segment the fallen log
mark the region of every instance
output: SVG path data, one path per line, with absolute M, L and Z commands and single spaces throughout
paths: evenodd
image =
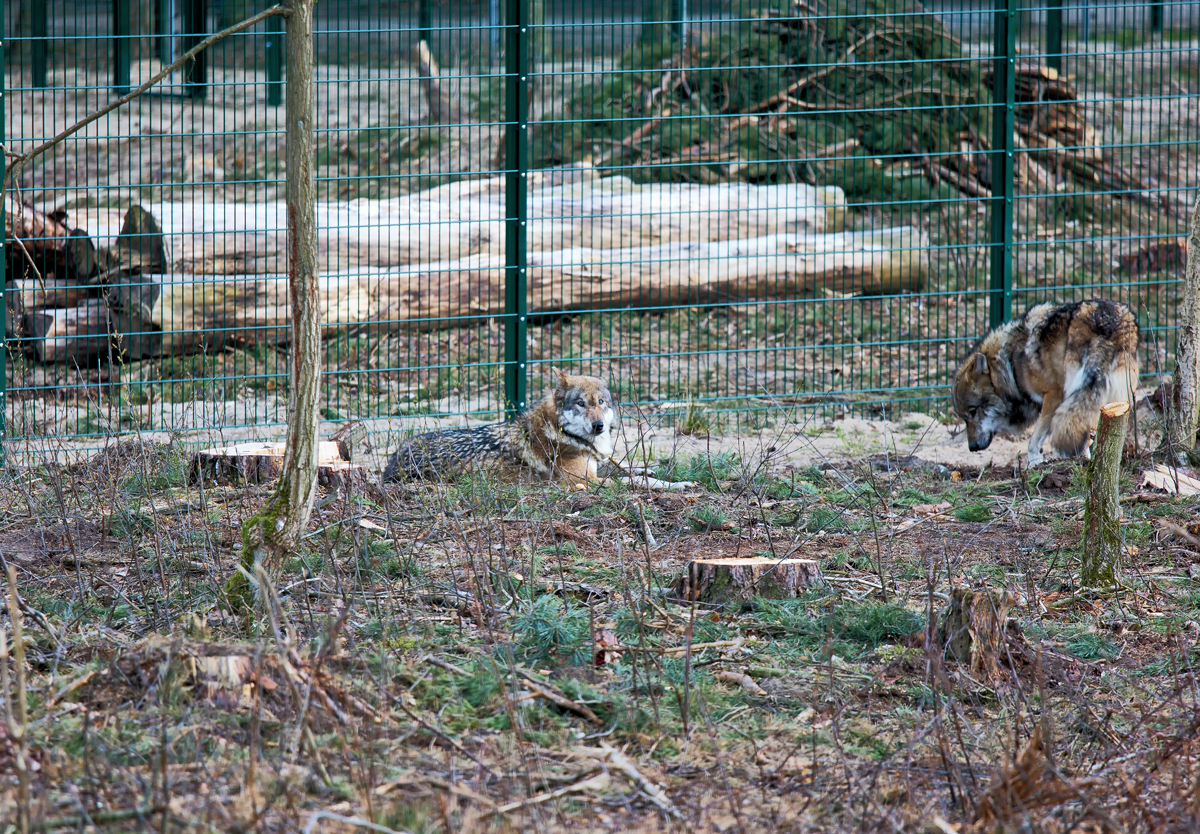
M 757 597 L 771 599 L 794 599 L 800 591 L 823 585 L 825 581 L 817 561 L 803 559 L 779 559 L 763 557 L 695 559 L 689 562 L 675 584 L 675 596 L 680 600 L 717 605 Z
M 666 245 L 617 250 L 575 249 L 529 254 L 527 307 L 530 316 L 559 316 L 591 311 L 629 308 L 652 312 L 668 306 L 721 304 L 796 298 L 823 290 L 846 296 L 888 294 L 922 288 L 928 269 L 928 236 L 911 226 L 884 230 L 820 235 L 776 235 L 748 240 Z M 112 300 L 114 329 L 130 359 L 217 351 L 230 344 L 286 345 L 291 336 L 286 276 L 258 276 L 244 280 L 199 280 L 170 275 L 144 276 L 136 305 Z M 424 265 L 402 272 L 362 270 L 319 275 L 322 329 L 326 337 L 348 332 L 388 333 L 435 330 L 504 314 L 504 261 L 496 257 L 476 257 L 456 261 Z
M 5 226 L 7 238 L 13 242 L 7 249 L 7 275 L 12 279 L 52 280 L 84 283 L 95 270 L 95 248 L 86 234 L 67 225 L 65 212 L 58 211 L 48 214 L 23 204 L 10 196 L 4 196 Z
M 26 344 L 31 346 L 35 359 L 46 364 L 69 362 L 82 365 L 97 357 L 107 355 L 110 349 L 108 305 L 102 298 L 92 298 L 74 307 L 39 310 L 25 313 L 23 321 Z
M 527 226 L 527 251 L 548 251 L 570 245 L 599 249 L 627 248 L 657 244 L 749 239 L 771 234 L 835 233 L 844 227 L 847 203 L 842 189 L 798 183 L 762 186 L 744 184 L 640 186 L 623 177 L 599 178 L 591 168 L 543 172 L 531 177 Z M 323 272 L 369 266 L 388 267 L 457 260 L 476 255 L 504 256 L 506 212 L 502 179 L 460 181 L 427 191 L 385 200 L 362 200 L 317 204 L 319 266 Z M 162 203 L 155 208 L 176 267 L 193 274 L 262 274 L 286 272 L 286 205 L 280 201 L 263 203 Z M 100 243 L 115 237 L 123 219 L 117 211 L 91 208 L 79 217 Z M 539 188 L 538 179 L 550 182 L 567 172 L 581 181 Z

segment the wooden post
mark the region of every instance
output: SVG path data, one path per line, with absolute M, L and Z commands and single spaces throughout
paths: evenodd
M 1184 292 L 1179 314 L 1179 325 L 1175 358 L 1175 369 L 1171 408 L 1167 409 L 1168 431 L 1171 443 L 1176 454 L 1183 459 L 1186 452 L 1196 447 L 1197 425 L 1200 420 L 1200 197 L 1198 197 L 1191 216 L 1187 248 Z
M 1085 526 L 1081 570 L 1081 584 L 1087 587 L 1114 588 L 1120 560 L 1122 539 L 1120 530 L 1119 483 L 1120 464 L 1131 408 L 1129 402 L 1117 401 L 1102 407 L 1092 458 L 1088 464 L 1086 476 L 1086 501 L 1084 514 Z
M 314 141 L 315 96 L 313 58 L 313 13 L 315 0 L 294 0 L 287 18 L 287 60 L 289 71 L 285 97 L 288 254 L 288 276 L 292 334 L 287 442 L 281 477 L 276 491 L 259 512 L 243 524 L 243 551 L 239 571 L 225 585 L 231 607 L 244 612 L 250 609 L 250 584 L 246 574 L 254 576 L 260 563 L 271 577 L 277 575 L 288 552 L 297 544 L 307 526 L 317 485 L 318 465 L 319 386 L 321 369 L 321 340 L 318 289 Z

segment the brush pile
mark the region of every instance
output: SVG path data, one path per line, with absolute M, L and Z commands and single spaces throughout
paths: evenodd
M 781 0 L 743 20 L 738 31 L 704 40 L 680 53 L 656 44 L 640 44 L 625 55 L 618 70 L 579 92 L 534 138 L 536 157 L 545 165 L 585 161 L 641 181 L 714 183 L 735 179 L 755 183 L 802 182 L 842 187 L 849 201 L 878 203 L 990 197 L 991 59 L 968 55 L 961 42 L 915 0 L 897 4 L 876 0 L 838 0 L 819 13 L 802 0 Z M 1097 130 L 1087 123 L 1075 89 L 1052 69 L 1025 65 L 1017 70 L 1017 142 L 1030 151 L 1019 154 L 1018 175 L 1025 190 L 1069 191 L 1069 177 L 1093 186 L 1117 183 L 1129 189 L 1129 179 L 1102 158 Z

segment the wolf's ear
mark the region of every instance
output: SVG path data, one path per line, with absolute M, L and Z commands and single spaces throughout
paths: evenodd
M 557 380 L 557 386 L 561 389 L 566 389 L 569 385 L 569 381 L 568 376 L 565 372 L 553 366 L 551 369 Z
M 975 372 L 981 376 L 987 375 L 989 370 L 988 361 L 985 355 L 981 353 L 977 353 L 975 356 Z

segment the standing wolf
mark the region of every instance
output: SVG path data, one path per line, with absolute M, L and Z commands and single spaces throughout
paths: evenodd
M 558 385 L 537 403 L 506 422 L 469 428 L 429 432 L 412 437 L 393 454 L 384 472 L 384 480 L 444 477 L 456 472 L 480 469 L 495 470 L 524 479 L 563 480 L 577 482 L 598 479 L 597 463 L 608 461 L 614 450 L 614 433 L 618 424 L 618 415 L 609 389 L 601 379 L 590 376 L 574 376 L 553 368 Z
M 1092 430 L 1096 427 L 1102 405 L 1115 400 L 1133 400 L 1139 373 L 1138 355 L 1139 330 L 1134 313 L 1124 304 L 1106 300 L 1090 300 L 1066 305 L 1040 304 L 1028 310 L 1024 316 L 994 329 L 979 342 L 958 370 L 953 387 L 953 403 L 958 416 L 966 422 L 970 451 L 986 450 L 996 432 L 1018 432 L 1034 423 L 1034 428 L 1028 444 L 1029 462 L 1032 466 L 1043 462 L 1042 444 L 1049 439 L 1052 456 L 1088 456 Z

